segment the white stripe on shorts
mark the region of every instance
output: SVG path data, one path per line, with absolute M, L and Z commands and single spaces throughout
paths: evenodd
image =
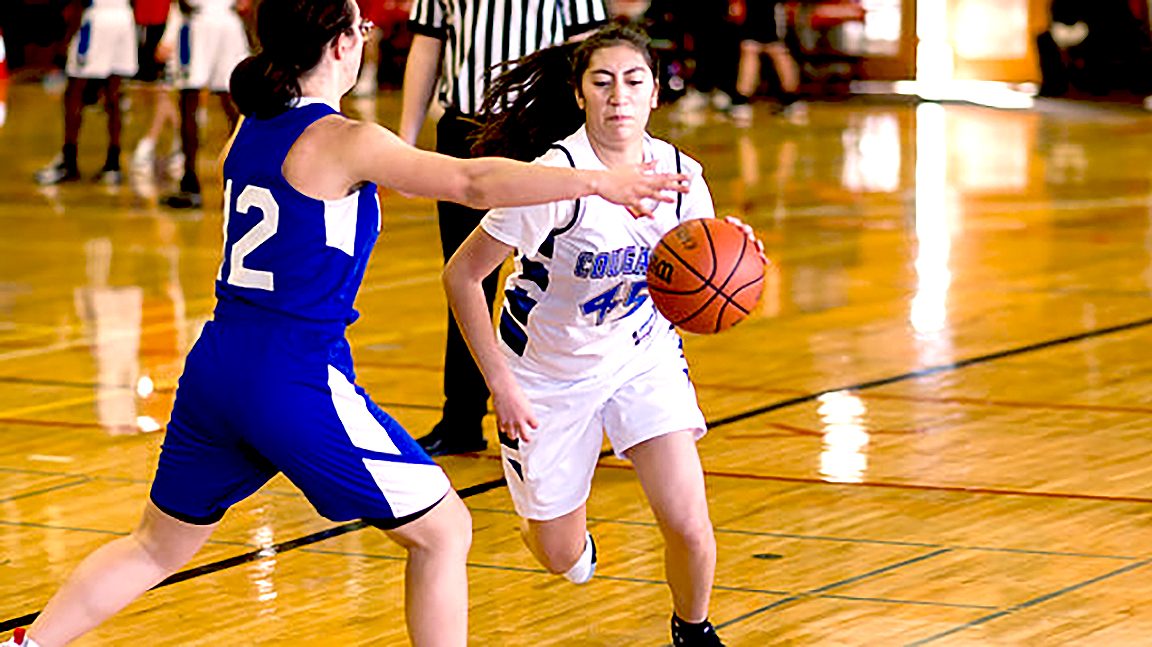
M 350 439 L 356 447 L 373 452 L 400 455 L 400 451 L 384 428 L 369 410 L 365 401 L 345 375 L 335 368 L 328 365 L 328 382 L 336 412 Z
M 425 510 L 441 499 L 449 490 L 450 484 L 443 470 L 438 465 L 407 463 L 364 459 L 364 463 L 386 499 L 395 517 L 403 517 Z

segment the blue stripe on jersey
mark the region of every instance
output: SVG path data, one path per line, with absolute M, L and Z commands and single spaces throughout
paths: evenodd
M 82 58 L 87 56 L 91 43 L 91 23 L 85 20 L 79 29 L 77 51 L 78 57 Z
M 341 200 L 320 200 L 303 195 L 288 183 L 281 171 L 286 156 L 301 134 L 314 122 L 337 112 L 327 105 L 316 103 L 289 110 L 269 120 L 245 119 L 224 164 L 225 194 L 225 236 L 224 257 L 216 283 L 217 317 L 285 317 L 296 322 L 348 325 L 358 317 L 353 305 L 379 230 L 380 217 L 375 185 L 367 184 Z
M 191 61 L 190 25 L 184 23 L 179 31 L 178 56 L 178 62 L 181 67 L 187 67 Z
M 516 287 L 505 291 L 506 301 L 508 305 L 508 311 L 515 319 L 519 323 L 524 326 L 528 326 L 528 315 L 538 302 L 530 297 L 525 289 L 520 287 Z
M 544 264 L 530 260 L 526 255 L 521 258 L 521 272 L 520 277 L 535 284 L 542 290 L 547 290 L 550 282 L 548 269 Z
M 519 356 L 523 356 L 525 351 L 528 338 L 525 331 L 513 318 L 507 309 L 502 309 L 499 330 L 501 338 L 508 347 Z

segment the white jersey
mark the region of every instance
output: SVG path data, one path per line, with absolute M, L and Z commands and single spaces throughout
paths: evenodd
M 625 208 L 596 197 L 526 207 L 491 210 L 480 224 L 494 238 L 517 249 L 516 268 L 507 281 L 499 327 L 499 337 L 513 370 L 573 381 L 616 374 L 622 371 L 642 370 L 670 354 L 681 355 L 681 340 L 669 322 L 655 310 L 647 291 L 646 275 L 650 252 L 664 234 L 686 219 L 714 217 L 714 206 L 700 164 L 664 141 L 645 136 L 644 159 L 656 161 L 655 173 L 686 173 L 691 177 L 690 190 L 671 203 L 659 203 L 652 218 L 633 218 Z M 584 126 L 536 160 L 535 164 L 595 170 L 606 169 L 591 147 Z

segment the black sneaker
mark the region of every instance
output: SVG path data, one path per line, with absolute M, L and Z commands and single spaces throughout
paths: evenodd
M 55 185 L 67 182 L 74 182 L 80 180 L 80 174 L 78 170 L 75 166 L 69 166 L 64 162 L 62 157 L 59 157 L 47 166 L 37 171 L 34 177 L 38 185 L 45 186 Z
M 166 206 L 173 209 L 199 209 L 202 205 L 202 194 L 198 192 L 180 191 L 179 192 L 165 196 L 161 202 Z
M 691 624 L 682 620 L 674 613 L 671 619 L 671 626 L 672 644 L 676 647 L 724 647 L 711 623 L 707 619 L 697 624 Z
M 417 439 L 418 444 L 431 456 L 438 456 L 480 452 L 486 450 L 488 445 L 487 440 L 483 438 L 479 423 L 470 427 L 472 432 L 461 435 L 459 426 L 452 431 L 447 431 L 445 422 L 441 421 L 434 426 L 430 433 Z

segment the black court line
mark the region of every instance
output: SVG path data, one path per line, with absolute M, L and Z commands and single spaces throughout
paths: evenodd
M 795 397 L 708 422 L 709 428 L 721 427 L 789 407 L 814 401 L 827 394 L 845 391 L 860 391 L 956 370 L 967 367 L 1069 344 L 1089 339 L 1146 327 L 1152 324 L 1152 317 L 1035 343 L 1020 347 L 973 357 L 957 361 L 953 363 L 933 366 L 897 375 L 821 391 L 816 393 Z
M 1112 578 L 1143 567 L 1152 564 L 1152 559 L 1146 559 L 1110 572 L 1029 600 L 958 626 L 948 630 L 907 644 L 906 647 L 918 647 L 1006 616 L 1012 613 L 1032 607 L 1104 580 Z
M 1067 336 L 966 359 L 949 364 L 930 367 L 902 374 L 792 398 L 706 423 L 709 428 L 716 428 L 796 405 L 814 401 L 826 394 L 842 391 L 859 391 L 966 367 L 1089 339 L 1152 325 L 1152 317 Z M 158 588 L 254 561 L 361 529 L 367 525 L 361 521 L 355 521 L 262 549 L 176 573 L 153 588 Z M 504 477 L 458 490 L 460 497 L 464 499 L 507 485 Z M 40 613 L 36 612 L 0 622 L 0 632 L 8 631 L 32 622 Z M 795 595 L 717 626 L 729 625 L 799 598 Z M 921 557 L 882 569 L 874 574 L 947 552 L 951 549 L 942 549 Z M 831 584 L 808 592 L 814 594 L 853 582 L 857 578 Z M 611 449 L 600 453 L 601 458 L 611 455 Z
M 945 554 L 952 552 L 951 549 L 941 549 L 912 558 L 908 559 L 855 576 L 787 597 L 724 622 L 716 624 L 716 628 L 720 629 L 749 619 L 772 609 L 809 597 L 817 596 L 830 590 L 852 584 Z

